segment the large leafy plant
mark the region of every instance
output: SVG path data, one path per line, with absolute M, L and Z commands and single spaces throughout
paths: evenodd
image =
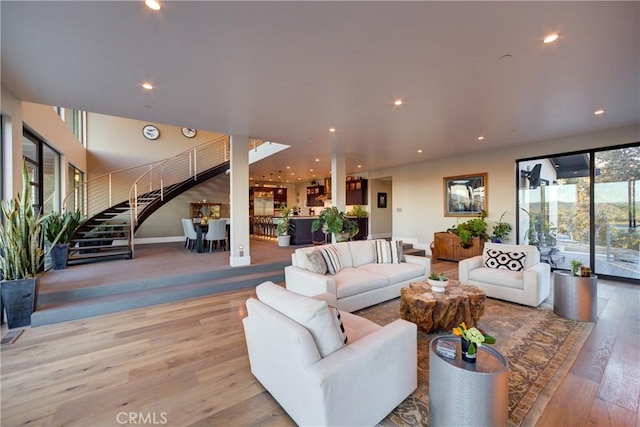
M 2 203 L 2 213 L 4 221 L 0 225 L 0 268 L 2 272 L 2 277 L 6 280 L 17 280 L 36 277 L 43 265 L 46 253 L 43 248 L 43 227 L 47 217 L 34 210 L 29 176 L 26 163 L 23 163 L 23 188 L 22 195 L 18 194 L 15 198 Z
M 86 220 L 80 211 L 75 212 L 66 212 L 61 214 L 55 213 L 49 214 L 45 223 L 45 239 L 50 243 L 57 241 L 57 243 L 65 244 L 70 242 L 74 233 L 81 224 Z
M 486 232 L 487 228 L 487 224 L 485 220 L 486 212 L 482 211 L 479 217 L 471 219 L 448 229 L 447 231 L 457 235 L 460 239 L 462 246 L 466 248 L 473 246 L 473 237 L 479 237 L 486 240 L 488 236 Z
M 359 229 L 356 222 L 347 218 L 346 214 L 334 206 L 334 207 L 323 209 L 318 217 L 312 222 L 312 233 L 322 228 L 322 229 L 334 234 L 338 237 L 343 234 L 348 234 L 349 239 L 358 233 Z

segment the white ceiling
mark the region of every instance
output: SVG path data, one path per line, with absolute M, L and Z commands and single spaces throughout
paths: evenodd
M 243 135 L 293 146 L 251 167 L 252 176 L 268 175 L 289 166 L 302 178 L 311 179 L 310 167 L 321 177 L 328 174 L 332 149 L 346 153 L 348 173 L 382 168 L 634 124 L 640 122 L 640 2 L 248 2 L 166 1 L 161 12 L 153 12 L 140 1 L 113 2 L 109 1 L 1 1 L 1 48 L 2 82 L 22 100 L 222 133 Z M 560 32 L 558 42 L 544 46 L 541 39 L 550 32 Z M 139 87 L 146 80 L 157 86 L 151 93 Z M 392 104 L 399 97 L 406 103 L 399 108 Z M 607 111 L 601 116 L 592 115 L 598 107 Z

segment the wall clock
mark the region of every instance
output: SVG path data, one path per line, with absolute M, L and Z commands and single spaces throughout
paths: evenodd
M 183 127 L 182 129 L 182 133 L 185 137 L 190 138 L 196 137 L 195 136 L 197 132 L 196 129 Z
M 144 137 L 150 140 L 155 140 L 159 138 L 160 134 L 159 130 L 156 126 L 152 125 L 146 125 L 142 128 L 142 132 L 144 136 Z

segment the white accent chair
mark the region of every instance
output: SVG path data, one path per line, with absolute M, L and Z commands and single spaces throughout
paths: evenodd
M 194 226 L 192 219 L 184 219 L 183 217 L 182 221 L 185 233 L 187 240 L 187 246 L 189 250 L 192 250 L 197 240 L 197 233 Z
M 219 242 L 221 247 L 225 251 L 226 249 L 226 245 L 225 241 L 226 237 L 226 219 L 220 219 L 218 220 L 210 220 L 208 223 L 208 230 L 204 238 L 208 242 L 209 248 L 209 252 L 211 252 L 215 241 L 216 249 Z
M 520 304 L 536 307 L 542 303 L 550 294 L 550 286 L 551 278 L 550 265 L 540 261 L 540 254 L 536 246 L 530 245 L 515 245 L 501 244 L 486 242 L 481 255 L 459 261 L 459 280 L 462 284 L 473 285 L 478 287 L 486 292 L 487 296 Z M 490 268 L 486 266 L 487 252 L 491 249 L 503 252 L 523 252 L 527 254 L 524 263 L 524 269 L 520 271 L 513 271 L 505 269 Z
M 252 373 L 293 419 L 300 426 L 372 426 L 380 421 L 417 388 L 417 330 L 415 324 L 399 319 L 383 327 L 363 318 L 344 311 L 340 312 L 348 340 L 346 345 L 340 344 L 338 349 L 326 355 L 328 335 L 335 326 L 335 316 L 326 316 L 326 311 L 331 312 L 325 301 L 291 292 L 271 282 L 266 282 L 255 288 L 258 299 L 250 298 L 246 303 L 248 316 L 243 319 L 245 334 Z

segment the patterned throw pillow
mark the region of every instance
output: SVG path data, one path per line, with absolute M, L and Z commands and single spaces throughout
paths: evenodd
M 487 268 L 504 269 L 512 271 L 523 271 L 526 258 L 526 252 L 504 252 L 493 249 L 486 249 L 485 267 Z
M 306 254 L 309 267 L 309 270 L 315 273 L 323 275 L 327 273 L 327 265 L 322 255 L 319 250 L 314 250 Z
M 327 266 L 328 273 L 331 275 L 335 275 L 343 268 L 340 259 L 339 255 L 335 247 L 331 246 L 326 246 L 319 249 L 325 262 Z
M 332 316 L 334 320 L 334 324 L 336 327 L 341 337 L 343 343 L 346 345 L 348 341 L 348 337 L 347 337 L 345 329 L 341 319 L 340 313 L 337 308 L 334 307 L 330 305 L 328 307 L 332 314 Z
M 402 246 L 400 241 L 389 241 L 380 239 L 375 241 L 376 253 L 376 263 L 399 263 L 404 261 L 404 256 L 402 252 Z

